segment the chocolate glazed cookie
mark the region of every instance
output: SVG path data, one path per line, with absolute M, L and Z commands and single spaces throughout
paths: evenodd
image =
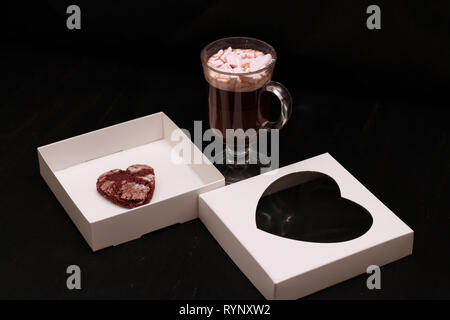
M 134 208 L 149 203 L 152 198 L 155 187 L 155 177 L 153 168 L 147 165 L 138 164 L 128 167 L 126 171 L 119 169 L 111 170 L 102 174 L 98 179 L 96 184 L 98 192 L 107 199 L 116 204 L 126 208 Z

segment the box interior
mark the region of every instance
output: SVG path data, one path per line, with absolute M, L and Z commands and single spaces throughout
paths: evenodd
M 177 127 L 165 114 L 159 113 L 141 118 L 72 138 L 43 147 L 39 150 L 58 180 L 79 209 L 89 222 L 94 222 L 133 210 L 120 207 L 103 198 L 96 190 L 96 183 L 98 176 L 105 172 L 116 168 L 125 170 L 129 166 L 133 164 L 147 164 L 155 168 L 156 186 L 152 200 L 147 206 L 196 189 L 224 178 L 211 163 L 205 162 L 200 165 L 182 163 L 180 156 L 172 151 L 175 142 L 171 140 L 171 134 Z M 191 147 L 192 156 L 199 156 L 200 150 L 193 146 L 188 137 L 184 136 L 180 139 Z

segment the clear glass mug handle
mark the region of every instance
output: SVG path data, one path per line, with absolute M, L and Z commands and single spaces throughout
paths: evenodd
M 270 92 L 276 95 L 280 102 L 281 106 L 281 114 L 280 118 L 276 121 L 267 121 L 263 123 L 262 128 L 265 129 L 279 129 L 283 128 L 286 124 L 291 115 L 292 111 L 292 98 L 288 90 L 280 83 L 273 81 L 269 81 L 263 88 L 264 91 Z

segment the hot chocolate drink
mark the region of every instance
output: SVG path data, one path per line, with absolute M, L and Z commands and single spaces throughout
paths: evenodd
M 227 184 L 247 178 L 259 172 L 259 165 L 267 165 L 267 156 L 268 145 L 278 147 L 278 130 L 285 126 L 290 116 L 292 107 L 292 99 L 287 89 L 281 84 L 271 80 L 277 57 L 273 47 L 261 40 L 245 37 L 230 37 L 217 40 L 207 45 L 201 52 L 200 56 L 207 85 L 208 91 L 209 124 L 216 136 L 215 142 L 224 142 L 223 151 L 214 149 L 215 155 L 213 160 L 219 164 L 225 163 L 224 174 Z M 279 99 L 280 116 L 274 121 L 269 120 L 275 115 L 269 107 L 269 102 L 273 101 L 272 96 Z M 277 157 L 277 151 L 271 149 L 270 154 Z M 267 130 L 271 131 L 269 137 Z
M 209 115 L 209 121 L 211 128 L 217 129 L 225 137 L 225 129 L 259 129 L 268 120 L 269 112 L 269 100 L 264 85 L 270 81 L 272 75 L 274 59 L 270 53 L 265 54 L 261 51 L 252 49 L 234 49 L 229 47 L 224 50 L 220 50 L 208 58 L 205 73 L 205 77 L 208 83 Z

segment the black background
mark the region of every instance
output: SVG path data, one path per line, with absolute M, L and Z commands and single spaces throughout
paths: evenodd
M 362 275 L 312 295 L 305 299 L 371 299 L 450 298 L 449 260 L 450 228 L 449 196 L 450 156 L 449 128 L 450 28 L 450 6 L 447 1 L 420 2 L 402 1 L 270 1 L 193 1 L 189 2 L 163 1 L 53 1 L 2 3 L 1 47 L 0 130 L 0 191 L 3 207 L 0 217 L 0 298 L 88 298 L 259 299 L 263 298 L 233 263 L 198 220 L 160 230 L 128 243 L 93 253 L 40 176 L 37 163 L 36 147 L 141 116 L 164 110 L 180 127 L 192 129 L 194 120 L 207 120 L 206 96 L 199 56 L 200 49 L 217 38 L 239 35 L 260 38 L 276 47 L 278 58 L 274 78 L 290 89 L 295 104 L 292 118 L 281 132 L 280 163 L 286 165 L 328 151 L 415 231 L 414 255 L 382 267 L 382 289 L 369 291 L 366 286 L 367 275 Z M 66 287 L 66 267 L 72 264 L 80 265 L 82 272 L 82 291 L 69 291 Z M 81 30 L 66 29 L 66 9 L 69 4 L 79 4 L 82 12 Z M 366 7 L 374 3 L 381 7 L 382 30 L 366 29 Z

